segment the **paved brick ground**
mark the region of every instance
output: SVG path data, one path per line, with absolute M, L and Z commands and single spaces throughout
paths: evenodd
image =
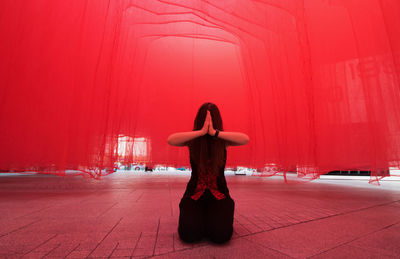
M 400 258 L 400 182 L 391 183 L 390 187 L 371 185 L 366 181 L 348 180 L 319 180 L 307 183 L 284 184 L 281 178 L 265 178 L 227 175 L 228 188 L 236 205 L 233 237 L 230 242 L 223 245 L 212 244 L 206 240 L 192 245 L 181 242 L 177 234 L 179 211 L 178 205 L 190 175 L 171 175 L 156 173 L 139 174 L 133 172 L 112 174 L 100 180 L 84 179 L 80 177 L 34 176 L 0 176 L 0 258 L 142 258 L 146 257 L 167 258 L 370 258 Z

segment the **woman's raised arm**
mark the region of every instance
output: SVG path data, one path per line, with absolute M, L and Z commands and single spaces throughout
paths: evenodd
M 236 146 L 240 145 L 244 145 L 248 143 L 249 142 L 249 138 L 248 135 L 245 134 L 240 132 L 234 132 L 220 131 L 218 135 L 218 138 L 224 139 L 227 143 L 229 145 Z M 211 133 L 212 136 L 215 135 L 215 130 L 214 133 Z
M 196 130 L 198 131 L 182 132 L 174 133 L 169 136 L 167 140 L 168 144 L 169 144 L 173 146 L 185 146 L 185 143 L 188 141 L 201 136 L 205 134 L 202 130 Z
M 206 134 L 210 134 L 211 136 L 215 136 L 216 131 L 213 127 L 211 115 L 209 111 L 207 111 L 207 115 L 204 122 L 202 129 L 188 132 L 180 132 L 172 134 L 168 137 L 167 141 L 169 145 L 176 146 L 185 146 L 187 141 L 188 141 Z M 244 145 L 249 142 L 249 138 L 246 134 L 239 132 L 232 132 L 220 131 L 218 138 L 224 139 L 228 145 L 238 146 L 239 145 Z

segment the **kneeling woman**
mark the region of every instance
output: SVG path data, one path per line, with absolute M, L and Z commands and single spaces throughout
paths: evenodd
M 199 109 L 194 122 L 194 127 L 193 131 L 176 133 L 172 134 L 168 137 L 168 144 L 175 146 L 189 146 L 190 160 L 192 170 L 191 177 L 187 185 L 186 190 L 179 204 L 180 211 L 178 231 L 180 237 L 183 241 L 190 242 L 195 242 L 200 240 L 205 237 L 216 243 L 223 243 L 231 239 L 233 228 L 234 209 L 235 205 L 234 200 L 230 197 L 225 178 L 224 172 L 226 160 L 226 149 L 228 145 L 244 145 L 249 142 L 249 138 L 246 134 L 238 132 L 224 132 L 220 113 L 216 105 L 211 103 L 205 103 Z

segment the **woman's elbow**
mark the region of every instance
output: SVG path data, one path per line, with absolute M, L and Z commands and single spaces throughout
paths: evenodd
M 171 141 L 171 137 L 170 136 L 167 138 L 167 142 L 168 144 L 173 146 L 173 142 Z
M 168 144 L 172 146 L 181 146 L 181 144 L 180 144 L 175 140 L 171 138 L 168 138 L 167 141 Z
M 245 134 L 244 145 L 248 144 L 248 143 L 250 140 L 249 136 L 247 134 L 246 136 Z

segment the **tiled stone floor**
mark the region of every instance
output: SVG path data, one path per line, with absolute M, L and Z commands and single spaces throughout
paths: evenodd
M 400 258 L 400 182 L 392 182 L 389 188 L 368 184 L 368 181 L 348 180 L 318 180 L 306 183 L 286 184 L 279 178 L 226 175 L 231 195 L 235 202 L 234 235 L 228 243 L 221 245 L 211 243 L 206 240 L 196 244 L 184 244 L 177 235 L 177 226 L 179 214 L 179 203 L 189 178 L 189 174 L 175 175 L 156 173 L 147 173 L 140 175 L 132 173 L 118 173 L 96 180 L 79 177 L 63 177 L 38 175 L 28 176 L 0 176 L 0 258 L 144 258 L 148 257 L 163 258 L 386 258 Z

